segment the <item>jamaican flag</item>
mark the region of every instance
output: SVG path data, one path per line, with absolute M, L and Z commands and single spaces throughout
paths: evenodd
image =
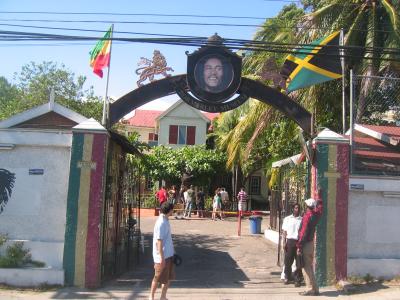
M 286 83 L 288 92 L 307 87 L 320 83 L 340 78 L 342 77 L 342 71 L 339 54 L 339 41 L 340 31 L 337 31 L 326 37 L 317 40 L 308 45 L 302 47 L 295 50 L 296 51 L 301 52 L 294 55 L 288 55 L 280 73 L 285 78 L 287 78 Z

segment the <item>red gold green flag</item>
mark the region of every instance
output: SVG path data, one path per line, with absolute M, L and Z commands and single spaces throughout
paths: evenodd
M 110 41 L 112 31 L 112 27 L 110 27 L 110 28 L 106 33 L 103 38 L 99 41 L 98 41 L 96 45 L 92 51 L 90 51 L 90 66 L 93 68 L 93 72 L 102 78 L 103 76 L 103 68 L 108 67 L 109 67 L 110 62 L 111 48 L 111 39 Z

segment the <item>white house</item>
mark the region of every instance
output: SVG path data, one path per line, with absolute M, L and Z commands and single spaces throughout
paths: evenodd
M 188 105 L 180 99 L 165 111 L 145 110 L 141 110 L 137 109 L 134 116 L 124 122 L 124 126 L 127 133 L 135 131 L 139 133 L 140 137 L 140 141 L 149 143 L 151 145 L 165 145 L 174 148 L 186 145 L 198 145 L 205 144 L 207 132 L 212 120 L 219 114 L 217 113 L 208 113 L 202 112 Z
M 0 164 L 1 180 L 8 176 L 14 183 L 6 204 L 3 198 L 1 205 L 3 209 L 0 215 L 0 233 L 8 235 L 10 241 L 23 241 L 27 248 L 31 249 L 32 259 L 45 262 L 47 270 L 39 270 L 25 278 L 20 274 L 13 277 L 19 282 L 6 282 L 10 284 L 27 285 L 34 285 L 40 282 L 46 282 L 50 284 L 64 284 L 63 253 L 66 216 L 66 207 L 70 161 L 70 153 L 72 137 L 72 127 L 88 119 L 83 116 L 50 100 L 50 102 L 13 116 L 0 122 Z M 5 282 L 2 277 L 0 271 L 0 282 Z

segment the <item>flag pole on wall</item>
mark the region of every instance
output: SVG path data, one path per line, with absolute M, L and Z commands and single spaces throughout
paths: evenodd
M 343 27 L 340 31 L 340 55 L 342 71 L 342 133 L 345 134 L 346 130 L 346 104 L 345 85 L 345 65 L 344 46 L 344 32 Z
M 103 68 L 108 67 L 107 73 L 107 77 L 105 95 L 103 102 L 103 108 L 102 123 L 105 127 L 107 125 L 108 117 L 108 108 L 107 110 L 108 102 L 108 93 L 109 79 L 111 56 L 112 40 L 113 30 L 114 24 L 113 23 L 109 29 L 101 40 L 97 42 L 96 46 L 90 52 L 90 65 L 93 69 L 93 72 L 97 75 L 102 78 L 103 76 Z
M 114 24 L 111 25 L 110 45 L 110 50 L 108 66 L 107 71 L 107 78 L 106 85 L 105 96 L 103 104 L 103 110 L 102 121 L 102 125 L 107 127 L 108 121 L 108 103 L 109 105 L 108 96 L 109 79 L 111 60 L 112 40 L 113 34 Z

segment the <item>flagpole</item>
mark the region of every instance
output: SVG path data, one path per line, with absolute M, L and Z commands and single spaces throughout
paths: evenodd
M 342 71 L 342 133 L 345 134 L 346 130 L 346 104 L 345 85 L 345 66 L 344 47 L 344 32 L 343 27 L 340 31 L 340 55 Z
M 107 79 L 106 84 L 105 95 L 103 103 L 103 104 L 102 125 L 106 127 L 107 129 L 108 125 L 108 97 L 109 77 L 111 64 L 112 46 L 112 42 L 113 34 L 114 24 L 111 25 L 110 44 L 109 65 L 107 69 Z

